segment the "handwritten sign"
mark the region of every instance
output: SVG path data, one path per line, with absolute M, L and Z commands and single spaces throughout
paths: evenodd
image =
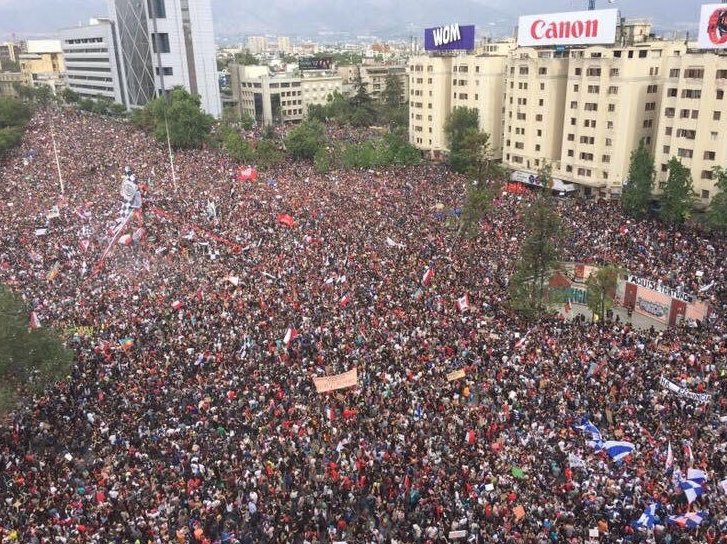
M 447 374 L 447 381 L 450 382 L 460 379 L 465 377 L 465 373 L 464 369 L 458 369 L 460 370 L 453 371 Z
M 341 374 L 331 376 L 315 377 L 313 378 L 314 384 L 318 393 L 322 393 L 354 386 L 357 386 L 357 369 L 355 366 L 353 369 Z

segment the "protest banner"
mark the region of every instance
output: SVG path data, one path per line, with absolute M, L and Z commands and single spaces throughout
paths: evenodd
M 663 377 L 660 377 L 660 385 L 674 393 L 682 397 L 691 399 L 699 403 L 709 403 L 711 400 L 711 395 L 707 394 L 697 393 L 692 392 L 685 388 L 678 385 Z
M 448 382 L 451 382 L 465 377 L 466 373 L 465 373 L 464 369 L 460 369 L 448 373 L 446 377 Z
M 322 393 L 354 386 L 357 386 L 357 368 L 355 367 L 347 372 L 331 376 L 313 377 L 314 384 L 318 393 Z

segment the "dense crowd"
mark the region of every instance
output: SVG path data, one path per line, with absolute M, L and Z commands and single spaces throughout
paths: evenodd
M 727 477 L 727 403 L 726 242 L 691 229 L 670 230 L 652 219 L 627 222 L 614 203 L 571 200 L 558 203 L 568 234 L 563 246 L 565 260 L 596 263 L 616 262 L 638 274 L 696 293 L 704 286 L 715 313 L 696 327 L 642 331 L 622 322 L 594 323 L 553 317 L 528 325 L 507 308 L 507 284 L 524 234 L 521 216 L 531 197 L 499 194 L 477 237 L 460 239 L 447 216 L 462 204 L 465 180 L 434 164 L 394 171 L 340 171 L 320 176 L 303 163 L 288 163 L 250 183 L 235 180 L 236 165 L 214 149 L 176 153 L 176 189 L 165 149 L 128 124 L 79 113 L 45 111 L 32 119 L 22 145 L 0 165 L 5 193 L 0 213 L 0 280 L 21 294 L 44 326 L 66 330 L 78 358 L 70 377 L 15 410 L 0 427 L 0 541 L 29 543 L 433 543 L 460 540 L 473 543 L 622 542 L 727 542 L 727 494 L 717 484 Z M 100 268 L 96 266 L 118 217 L 121 175 L 127 165 L 145 187 L 143 212 L 128 228 L 146 234 L 132 246 L 115 245 Z M 592 447 L 574 426 L 586 415 L 607 438 L 632 441 L 635 451 L 618 463 Z M 690 505 L 672 474 L 691 467 L 706 471 L 705 493 Z M 312 377 L 342 373 L 356 367 L 357 387 L 317 394 Z M 668 391 L 658 383 L 661 376 L 712 399 L 706 405 Z M 697 529 L 667 523 L 667 517 L 691 511 L 708 513 Z M 656 527 L 643 530 L 633 524 L 653 501 L 659 503 Z M 60 199 L 50 134 L 53 123 L 66 190 Z M 471 309 L 461 313 L 455 301 L 467 293 Z M 448 382 L 447 373 L 464 368 L 466 377 Z M 669 443 L 674 450 L 674 468 L 665 469 Z M 292 228 L 277 221 L 281 213 L 295 220 Z M 291 327 L 299 334 L 288 343 L 283 338 Z M 421 283 L 427 268 L 435 272 L 430 282 Z M 55 205 L 60 217 L 45 219 Z

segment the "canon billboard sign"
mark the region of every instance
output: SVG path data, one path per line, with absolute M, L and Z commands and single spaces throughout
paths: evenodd
M 519 20 L 517 46 L 547 46 L 568 45 L 611 44 L 615 42 L 618 17 L 618 9 L 555 13 L 551 14 L 521 16 Z
M 698 41 L 698 47 L 704 49 L 720 49 L 727 48 L 727 4 L 708 4 L 701 7 L 701 14 L 699 26 Z

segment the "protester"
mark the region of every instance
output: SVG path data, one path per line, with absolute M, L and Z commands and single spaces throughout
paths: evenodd
M 710 300 L 713 316 L 695 327 L 642 331 L 622 322 L 592 323 L 551 318 L 529 325 L 508 309 L 507 283 L 524 236 L 521 216 L 531 197 L 500 194 L 475 239 L 460 239 L 448 218 L 462 203 L 464 179 L 435 164 L 388 171 L 338 171 L 322 176 L 305 164 L 288 162 L 248 183 L 235 180 L 236 164 L 212 149 L 176 153 L 173 177 L 166 149 L 128 124 L 82 113 L 42 111 L 30 123 L 22 145 L 1 164 L 6 194 L 1 216 L 0 279 L 22 295 L 44 326 L 66 330 L 78 358 L 70 377 L 18 408 L 0 428 L 0 538 L 2 542 L 63 543 L 378 543 L 451 542 L 463 530 L 463 541 L 477 543 L 587 542 L 595 529 L 597 542 L 727 542 L 727 495 L 718 484 L 727 477 L 727 351 L 725 241 L 690 228 L 674 232 L 652 219 L 626 221 L 616 204 L 573 200 L 558 204 L 567 230 L 563 259 L 585 263 L 617 263 L 635 273 L 699 295 Z M 129 245 L 113 244 L 104 262 L 98 260 L 111 241 L 122 200 L 119 191 L 125 166 L 143 187 L 143 214 L 130 220 L 126 233 L 145 232 Z M 635 450 L 617 463 L 576 428 L 585 416 L 607 440 L 629 441 Z M 342 373 L 356 367 L 358 387 L 317 394 L 312 377 Z M 673 473 L 703 470 L 708 479 L 691 505 Z M 667 523 L 667 518 L 690 512 L 707 513 L 697 529 Z M 53 121 L 66 193 L 60 199 L 49 126 Z M 710 395 L 706 404 L 661 386 L 662 377 L 689 391 Z M 647 530 L 633 524 L 654 501 L 659 519 Z M 466 294 L 470 309 L 461 312 L 456 303 Z M 465 377 L 447 382 L 448 373 L 462 369 Z M 280 214 L 292 217 L 292 226 L 280 224 Z M 55 205 L 60 217 L 46 218 Z M 667 470 L 669 447 L 675 462 Z M 46 279 L 57 262 L 57 277 Z

